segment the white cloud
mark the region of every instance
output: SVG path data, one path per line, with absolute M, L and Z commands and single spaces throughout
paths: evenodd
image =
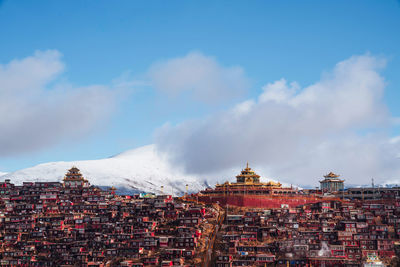
M 38 51 L 32 56 L 21 59 L 16 59 L 8 63 L 0 66 L 0 156 L 14 155 L 43 148 L 65 139 L 81 136 L 91 130 L 100 122 L 106 120 L 113 108 L 115 100 L 115 93 L 106 86 L 98 85 L 83 87 L 74 87 L 68 84 L 59 82 L 59 78 L 65 69 L 59 52 L 54 50 L 47 51 Z
M 397 136 L 390 138 L 389 142 L 392 144 L 400 143 L 400 136 Z
M 242 94 L 248 87 L 248 81 L 242 68 L 236 66 L 230 67 L 222 67 L 215 59 L 196 52 L 192 52 L 183 57 L 175 58 L 154 64 L 151 67 L 148 74 L 155 88 L 162 92 L 175 97 L 184 93 L 188 93 L 194 98 L 205 103 L 215 103 L 226 100 L 229 100 Z
M 284 78 L 279 80 L 274 82 L 275 83 L 270 83 L 263 87 L 264 92 L 260 95 L 259 99 L 261 102 L 270 101 L 280 102 L 284 102 L 293 97 L 300 88 L 300 87 L 296 82 L 292 82 L 288 87 L 287 82 Z
M 166 125 L 156 132 L 156 141 L 159 151 L 168 155 L 174 164 L 182 164 L 186 171 L 203 174 L 218 173 L 240 167 L 248 160 L 264 174 L 290 182 L 306 185 L 317 185 L 320 177 L 330 170 L 343 174 L 348 183 L 364 183 L 374 177 L 376 181 L 400 176 L 400 165 L 397 157 L 400 145 L 391 143 L 384 130 L 390 127 L 392 120 L 383 100 L 385 81 L 378 71 L 385 66 L 385 60 L 368 55 L 355 56 L 338 63 L 332 71 L 324 74 L 319 81 L 302 89 L 294 82 L 289 84 L 283 79 L 266 85 L 257 100 L 248 100 L 239 104 L 226 112 L 222 112 L 201 120 L 188 121 L 176 126 Z

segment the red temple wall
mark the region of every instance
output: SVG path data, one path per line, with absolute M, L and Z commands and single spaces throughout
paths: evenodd
M 319 202 L 324 200 L 318 197 L 309 196 L 311 197 L 289 196 L 278 197 L 266 196 L 241 195 L 239 196 L 198 196 L 198 200 L 202 202 L 209 203 L 218 203 L 224 206 L 227 204 L 234 206 L 248 207 L 263 208 L 281 208 L 281 204 L 285 204 L 292 208 L 301 205 L 310 203 L 314 203 Z

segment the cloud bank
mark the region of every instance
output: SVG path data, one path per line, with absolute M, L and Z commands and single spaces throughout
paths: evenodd
M 400 141 L 389 137 L 385 130 L 389 131 L 393 120 L 383 100 L 385 82 L 379 71 L 385 67 L 385 60 L 369 55 L 362 55 L 352 57 L 336 64 L 332 71 L 323 74 L 320 80 L 309 86 L 302 88 L 295 82 L 288 83 L 285 78 L 265 85 L 257 99 L 250 99 L 238 104 L 229 110 L 201 120 L 186 121 L 178 125 L 166 125 L 156 131 L 156 141 L 159 152 L 169 156 L 171 163 L 181 165 L 187 172 L 199 174 L 221 173 L 232 168 L 238 169 L 248 161 L 262 174 L 285 181 L 305 185 L 316 185 L 319 178 L 331 170 L 343 175 L 348 183 L 370 183 L 371 178 L 380 181 L 400 177 L 400 161 L 398 157 L 400 149 Z
M 150 68 L 148 75 L 154 87 L 159 91 L 171 96 L 176 97 L 182 94 L 187 94 L 193 97 L 193 99 L 210 104 L 214 104 L 224 100 L 229 100 L 241 95 L 248 88 L 249 83 L 244 73 L 243 69 L 237 66 L 229 67 L 221 66 L 214 58 L 206 56 L 197 52 L 192 52 L 183 57 L 175 58 L 153 64 Z
M 88 132 L 102 121 L 106 120 L 113 109 L 116 97 L 114 92 L 106 86 L 97 85 L 82 87 L 74 87 L 59 80 L 65 68 L 59 52 L 54 50 L 36 51 L 34 55 L 21 59 L 16 59 L 8 63 L 0 66 L 0 156 L 6 156 L 15 155 L 47 147 L 60 141 L 75 137 L 79 137 Z

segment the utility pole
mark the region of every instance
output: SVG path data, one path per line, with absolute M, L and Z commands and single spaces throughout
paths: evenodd
M 375 189 L 374 182 L 374 178 L 372 178 L 372 187 L 373 199 L 375 199 Z

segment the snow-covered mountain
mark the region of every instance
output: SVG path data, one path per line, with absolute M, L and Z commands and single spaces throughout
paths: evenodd
M 130 189 L 149 192 L 160 193 L 163 185 L 163 193 L 179 195 L 185 192 L 186 188 L 186 184 L 188 184 L 188 190 L 192 192 L 196 192 L 205 188 L 207 184 L 205 180 L 195 176 L 185 174 L 177 168 L 169 164 L 167 160 L 163 158 L 157 153 L 155 145 L 149 145 L 142 147 L 127 151 L 112 157 L 104 159 L 66 162 L 63 161 L 40 164 L 33 167 L 24 169 L 9 173 L 0 176 L 0 180 L 9 179 L 15 184 L 21 184 L 25 181 L 61 181 L 68 169 L 74 166 L 78 167 L 83 175 L 91 184 L 99 186 L 114 186 L 120 189 Z
M 15 184 L 22 184 L 22 182 L 49 181 L 61 181 L 68 170 L 73 166 L 79 168 L 84 177 L 93 185 L 107 187 L 114 186 L 121 191 L 140 191 L 158 193 L 162 191 L 167 194 L 182 195 L 186 190 L 186 184 L 189 192 L 197 192 L 209 186 L 214 186 L 215 182 L 235 181 L 235 175 L 239 173 L 240 169 L 238 168 L 204 176 L 193 175 L 187 174 L 177 166 L 172 166 L 169 161 L 158 153 L 155 145 L 148 145 L 127 151 L 109 158 L 94 160 L 75 161 L 65 162 L 66 161 L 44 163 L 28 168 L 8 173 L 0 173 L 0 182 L 9 179 Z M 280 181 L 282 185 L 288 187 L 292 185 Z M 272 179 L 260 178 L 264 182 L 269 180 L 276 181 Z

